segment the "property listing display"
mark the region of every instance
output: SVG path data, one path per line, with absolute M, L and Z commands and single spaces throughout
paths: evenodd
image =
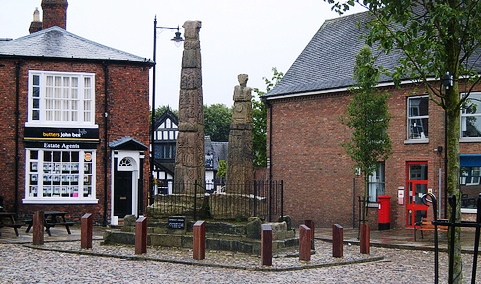
M 27 179 L 28 185 L 28 197 L 33 198 L 91 198 L 93 194 L 94 176 L 94 165 L 95 151 L 90 150 L 70 151 L 42 150 L 33 150 L 28 150 L 28 161 L 29 169 L 27 170 L 29 178 Z
M 96 203 L 96 149 L 99 141 L 98 128 L 65 128 L 43 127 L 25 127 L 26 159 L 26 178 L 24 203 Z

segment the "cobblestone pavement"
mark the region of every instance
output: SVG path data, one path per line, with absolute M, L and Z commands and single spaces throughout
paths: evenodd
M 332 243 L 316 240 L 316 252 L 308 263 L 299 261 L 297 257 L 289 257 L 281 255 L 273 259 L 273 267 L 261 266 L 259 256 L 221 251 L 207 251 L 205 260 L 197 261 L 192 259 L 192 250 L 148 247 L 147 254 L 139 256 L 134 254 L 133 246 L 110 245 L 106 246 L 100 244 L 100 240 L 94 240 L 93 249 L 81 250 L 79 241 L 59 242 L 48 242 L 41 246 L 34 246 L 30 244 L 8 243 L 0 243 L 0 283 L 363 283 L 433 283 L 434 275 L 434 252 L 430 251 L 371 247 L 371 255 L 360 255 L 358 245 L 345 245 L 343 259 L 332 258 Z M 446 253 L 440 253 L 440 283 L 446 283 L 448 259 Z M 470 282 L 472 255 L 466 253 L 463 257 L 465 280 L 465 284 Z M 352 263 L 357 261 L 370 261 L 362 263 Z M 476 283 L 481 283 L 479 276 Z

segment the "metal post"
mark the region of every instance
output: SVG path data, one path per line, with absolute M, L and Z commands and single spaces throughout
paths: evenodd
M 259 183 L 261 182 L 259 181 L 254 181 L 254 196 L 253 205 L 254 203 L 253 214 L 255 216 L 257 216 L 257 196 L 258 188 L 257 188 Z
M 283 186 L 283 180 L 280 180 L 281 196 L 281 214 L 282 218 L 284 215 L 283 208 L 284 210 L 283 205 L 284 201 Z
M 450 234 L 450 240 L 449 261 L 449 268 L 448 283 L 453 283 L 454 257 L 454 242 L 455 234 L 456 202 L 456 197 L 455 195 L 451 195 L 448 199 L 450 205 L 452 210 L 451 213 L 449 232 Z
M 438 211 L 437 205 L 438 205 L 435 194 L 429 193 L 423 195 L 421 201 L 422 199 L 423 204 L 429 206 L 428 202 L 433 204 L 433 205 L 434 235 L 434 239 L 435 247 L 434 251 L 435 255 L 435 264 L 434 262 L 435 276 L 434 283 L 437 284 L 439 279 L 439 269 L 438 264 L 439 260 L 438 237 L 437 221 Z M 427 199 L 428 195 L 430 198 L 430 200 Z
M 152 205 L 153 201 L 154 174 L 155 152 L 154 142 L 155 136 L 155 130 L 154 126 L 155 122 L 155 110 L 156 76 L 156 47 L 157 21 L 155 15 L 154 20 L 154 27 L 153 32 L 154 30 L 153 41 L 153 59 L 154 63 L 153 67 L 152 90 L 152 95 L 151 118 L 151 147 L 150 152 L 151 156 L 150 163 L 150 180 L 149 184 L 150 186 L 149 190 L 150 194 L 150 202 Z
M 479 245 L 480 235 L 481 212 L 481 193 L 480 193 L 477 200 L 477 209 L 476 222 L 477 224 L 475 232 L 475 240 L 473 258 L 472 272 L 472 276 L 471 279 L 472 283 L 475 283 L 476 276 L 477 262 Z
M 271 222 L 272 222 L 272 191 L 272 180 L 269 180 L 269 191 L 268 214 L 268 221 Z
M 193 200 L 194 206 L 194 210 L 193 214 L 194 220 L 197 220 L 197 180 L 195 180 L 194 185 L 194 202 Z
M 352 191 L 353 189 L 352 200 L 352 227 L 355 228 L 355 197 L 356 180 L 357 179 L 353 178 L 353 185 Z

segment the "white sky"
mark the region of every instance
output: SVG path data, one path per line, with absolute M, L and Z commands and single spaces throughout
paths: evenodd
M 323 0 L 245 0 L 239 1 L 225 0 L 68 0 L 69 4 L 67 12 L 67 31 L 95 42 L 149 59 L 153 58 L 153 18 L 157 14 L 157 25 L 167 27 L 181 27 L 186 20 L 202 20 L 200 34 L 202 61 L 203 87 L 204 104 L 209 105 L 219 103 L 231 106 L 234 86 L 238 84 L 237 75 L 244 72 L 249 75 L 248 86 L 266 90 L 263 77 L 272 78 L 272 66 L 285 73 L 326 19 L 338 17 Z M 174 109 L 178 109 L 178 98 L 180 82 L 180 74 L 183 46 L 177 48 L 170 40 L 174 35 L 174 30 L 159 30 L 157 36 L 157 57 L 156 106 L 169 105 Z M 0 0 L 0 38 L 18 38 L 29 34 L 28 30 L 36 7 L 41 11 L 41 0 Z

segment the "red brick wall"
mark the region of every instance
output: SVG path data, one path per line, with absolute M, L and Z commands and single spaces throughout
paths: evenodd
M 1 124 L 0 151 L 3 161 L 0 165 L 0 196 L 4 196 L 4 204 L 7 210 L 13 210 L 15 198 L 15 179 L 18 179 L 18 211 L 20 215 L 30 214 L 37 210 L 64 210 L 69 212 L 72 218 L 79 218 L 85 213 L 93 213 L 95 221 L 100 221 L 103 214 L 105 180 L 104 179 L 104 158 L 107 154 L 107 168 L 108 172 L 107 189 L 108 216 L 110 216 L 111 164 L 111 156 L 110 149 L 105 150 L 105 141 L 109 142 L 125 136 L 130 136 L 144 144 L 149 146 L 149 96 L 148 89 L 149 69 L 145 67 L 113 64 L 108 65 L 109 75 L 108 104 L 108 137 L 105 137 L 105 74 L 103 65 L 95 63 L 69 62 L 26 61 L 21 62 L 19 87 L 20 91 L 19 110 L 19 154 L 18 159 L 19 163 L 18 176 L 15 176 L 15 97 L 15 61 L 0 59 L 0 98 L 2 102 L 0 113 Z M 22 204 L 22 200 L 25 196 L 25 151 L 23 139 L 24 127 L 27 115 L 28 81 L 28 70 L 36 70 L 70 72 L 82 72 L 95 73 L 96 111 L 95 122 L 99 125 L 100 143 L 97 147 L 96 194 L 99 200 L 98 204 L 90 205 L 58 205 Z M 149 170 L 148 151 L 146 151 L 144 169 L 144 199 L 145 205 L 148 188 Z
M 346 107 L 351 97 L 346 93 L 340 94 L 304 97 L 269 101 L 272 105 L 272 129 L 268 129 L 272 136 L 272 153 L 271 160 L 273 179 L 284 181 L 285 199 L 285 214 L 292 217 L 294 225 L 302 224 L 304 219 L 312 219 L 319 227 L 329 227 L 336 223 L 346 227 L 357 226 L 358 208 L 357 197 L 363 193 L 362 179 L 355 176 L 353 168 L 354 164 L 341 145 L 349 139 L 350 130 L 340 122 L 340 116 L 345 115 Z M 407 96 L 426 94 L 420 86 L 413 86 L 402 89 L 388 89 L 391 96 L 389 100 L 390 112 L 392 116 L 389 132 L 392 142 L 392 154 L 386 162 L 386 195 L 391 196 L 391 227 L 403 228 L 406 222 L 405 203 L 399 206 L 397 195 L 399 187 L 406 187 L 406 162 L 428 162 L 428 188 L 432 188 L 434 193 L 438 195 L 439 168 L 444 171 L 444 153 L 435 153 L 434 149 L 444 145 L 444 111 L 432 101 L 429 102 L 429 143 L 419 144 L 405 143 L 406 135 Z M 461 143 L 461 153 L 480 153 L 479 143 Z M 369 213 L 369 224 L 377 228 L 377 208 L 373 208 Z
M 43 21 L 43 30 L 51 27 L 56 26 L 66 29 L 67 13 L 67 9 L 68 5 L 67 0 L 43 0 L 42 2 L 43 18 L 42 23 Z
M 2 161 L 0 164 L 0 196 L 3 196 L 4 200 L 4 205 L 6 209 L 12 209 L 11 203 L 14 199 L 14 191 L 12 190 L 15 186 L 14 172 L 15 162 L 16 159 L 14 150 L 15 144 L 15 99 L 15 62 L 12 60 L 1 60 L 0 65 L 0 94 L 1 105 L 0 110 L 0 116 L 2 123 L 0 123 L 0 157 L 2 157 Z

